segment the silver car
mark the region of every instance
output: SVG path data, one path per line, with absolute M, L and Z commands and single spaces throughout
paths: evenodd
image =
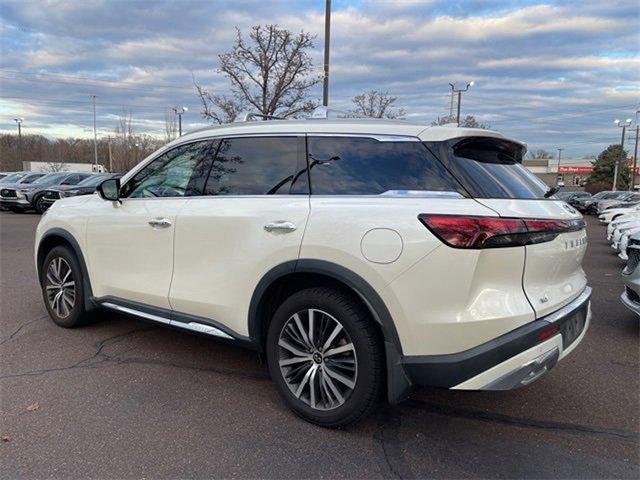
M 625 285 L 625 289 L 621 295 L 622 303 L 633 312 L 640 315 L 640 234 L 636 233 L 629 238 L 629 242 L 627 248 L 627 254 L 628 258 L 626 266 L 622 272 L 622 278 Z

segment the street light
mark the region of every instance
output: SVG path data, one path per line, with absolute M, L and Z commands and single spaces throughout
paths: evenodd
M 621 148 L 624 155 L 624 145 L 626 130 L 626 128 L 630 126 L 632 122 L 632 118 L 628 118 L 623 122 L 617 118 L 614 122 L 618 127 L 622 128 L 621 143 Z M 618 180 L 619 165 L 619 161 L 616 161 L 614 168 L 614 174 L 612 190 L 616 192 Z
M 21 126 L 24 120 L 22 117 L 14 118 L 18 128 L 18 161 L 20 165 L 22 169 L 22 145 L 21 130 Z
M 449 83 L 451 89 L 452 101 L 454 93 L 458 94 L 457 110 L 456 121 L 457 125 L 460 126 L 460 119 L 461 105 L 462 93 L 468 91 L 470 87 L 474 86 L 475 82 L 471 80 L 464 89 L 456 89 L 454 83 Z
M 639 120 L 640 110 L 635 111 L 636 125 L 634 155 L 632 174 L 632 181 L 629 190 L 631 191 L 635 189 L 636 182 L 635 184 L 637 163 L 638 147 L 639 140 L 640 134 L 640 124 Z
M 178 116 L 179 124 L 179 136 L 182 136 L 182 115 L 188 111 L 188 107 L 184 106 L 180 107 L 173 107 L 172 109 L 176 114 Z

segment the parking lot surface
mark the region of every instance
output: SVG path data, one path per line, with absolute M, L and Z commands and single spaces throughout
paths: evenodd
M 39 215 L 0 213 L 0 436 L 0 478 L 138 478 L 213 477 L 322 478 L 510 477 L 545 478 L 610 477 L 637 478 L 640 474 L 640 393 L 639 319 L 623 307 L 618 298 L 623 287 L 618 274 L 623 265 L 606 243 L 602 226 L 589 217 L 589 246 L 584 266 L 593 290 L 593 322 L 582 344 L 547 376 L 527 388 L 506 392 L 459 392 L 435 389 L 419 389 L 410 400 L 393 408 L 383 404 L 374 416 L 346 430 L 326 430 L 301 421 L 282 404 L 258 355 L 206 338 L 149 324 L 114 313 L 105 314 L 88 326 L 72 330 L 57 327 L 50 321 L 43 306 L 33 264 L 33 238 Z

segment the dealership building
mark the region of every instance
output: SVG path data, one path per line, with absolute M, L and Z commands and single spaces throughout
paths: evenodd
M 558 166 L 558 159 L 527 159 L 523 160 L 523 165 L 550 186 L 564 186 L 568 188 L 574 187 L 579 188 L 593 170 L 593 160 L 587 159 L 581 159 L 563 158 Z

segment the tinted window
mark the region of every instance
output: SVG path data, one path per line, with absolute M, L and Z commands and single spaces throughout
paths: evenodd
M 161 155 L 137 173 L 122 187 L 121 196 L 133 198 L 152 197 L 178 197 L 196 195 L 200 195 L 202 191 L 202 184 L 201 180 L 205 177 L 208 170 L 208 160 L 213 157 L 217 142 L 209 141 L 202 141 L 179 146 Z
M 56 185 L 58 184 L 70 174 L 67 173 L 50 173 L 52 174 L 47 174 L 33 181 L 34 186 L 35 185 L 45 186 Z
M 303 146 L 303 140 L 296 137 L 249 137 L 225 139 L 221 142 L 218 152 L 211 167 L 209 176 L 205 189 L 205 195 L 264 195 L 298 193 L 308 193 L 305 166 L 298 165 L 299 159 L 303 157 L 300 150 Z
M 521 164 L 525 148 L 517 143 L 500 139 L 483 137 L 471 137 L 461 140 L 454 140 L 450 142 L 445 142 L 433 148 L 438 148 L 439 155 L 473 197 L 482 198 L 505 198 L 528 199 L 543 198 L 549 187 Z
M 308 138 L 308 159 L 311 176 L 312 193 L 316 195 L 376 195 L 391 191 L 462 191 L 460 186 L 433 155 L 419 142 L 390 142 L 364 137 L 312 137 Z
M 32 183 L 37 180 L 47 175 L 38 173 L 36 174 L 29 174 L 25 176 L 21 179 L 19 183 L 28 184 Z

